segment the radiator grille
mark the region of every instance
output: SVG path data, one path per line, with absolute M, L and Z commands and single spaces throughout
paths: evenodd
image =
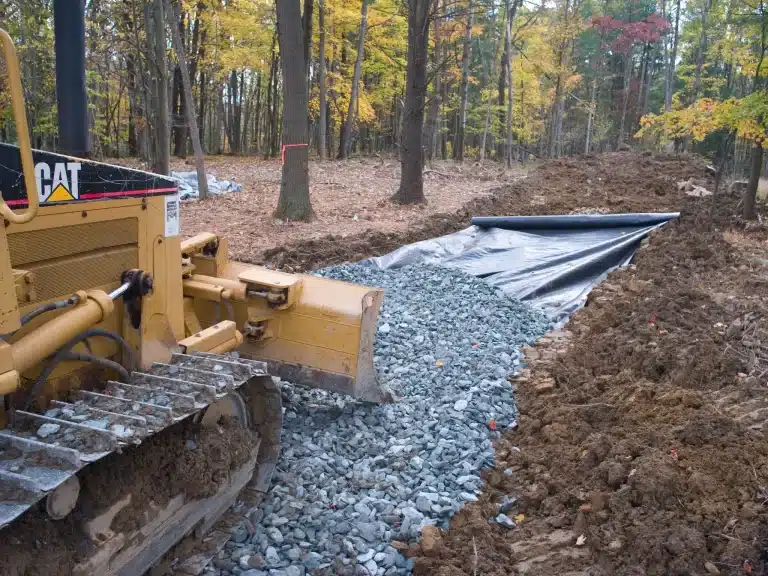
M 138 266 L 138 223 L 136 219 L 123 219 L 114 221 L 90 223 L 67 227 L 17 233 L 8 236 L 12 267 L 28 270 L 34 273 L 35 298 L 32 302 L 44 301 L 69 295 L 78 290 L 86 290 L 118 282 L 123 271 Z
M 12 267 L 27 269 L 28 264 L 76 255 L 93 251 L 138 243 L 138 220 L 133 217 L 111 221 L 88 223 L 72 226 L 17 233 L 8 236 Z

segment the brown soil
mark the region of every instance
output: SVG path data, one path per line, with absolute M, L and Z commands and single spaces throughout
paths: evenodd
M 492 194 L 470 200 L 457 210 L 429 215 L 404 232 L 388 232 L 369 230 L 358 234 L 343 236 L 331 234 L 318 238 L 303 240 L 266 250 L 260 259 L 256 254 L 249 260 L 290 271 L 304 271 L 386 253 L 406 244 L 454 232 L 470 225 L 472 216 L 526 215 L 601 212 L 642 212 L 677 211 L 692 203 L 690 198 L 678 190 L 677 182 L 693 178 L 695 183 L 707 184 L 703 161 L 695 157 L 624 153 L 563 159 L 542 164 L 531 170 L 528 176 L 503 187 L 496 188 Z
M 637 575 L 766 574 L 768 563 L 768 345 L 767 312 L 761 298 L 766 281 L 766 233 L 762 227 L 746 228 L 729 215 L 737 213 L 737 198 L 723 198 L 712 230 L 709 226 L 710 201 L 683 196 L 672 183 L 693 175 L 709 188 L 699 162 L 617 154 L 599 158 L 553 162 L 513 189 L 529 198 L 543 195 L 542 212 L 565 212 L 568 205 L 592 206 L 601 199 L 615 210 L 682 210 L 683 218 L 654 234 L 648 246 L 640 251 L 632 268 L 616 272 L 591 294 L 586 308 L 575 314 L 565 329 L 545 338 L 528 353 L 530 371 L 517 379 L 520 427 L 497 442 L 497 466 L 488 473 L 485 494 L 455 517 L 437 555 L 426 556 L 418 546 L 411 548 L 417 574 Z M 520 504 L 508 514 L 519 522 L 513 531 L 491 522 L 504 496 L 518 497 Z M 498 205 L 513 206 L 504 198 Z
M 277 246 L 331 234 L 338 237 L 354 236 L 366 231 L 393 232 L 402 233 L 436 212 L 456 210 L 470 200 L 488 195 L 493 190 L 521 176 L 525 170 L 516 167 L 505 171 L 495 162 L 458 164 L 451 162 L 436 162 L 424 175 L 427 204 L 416 206 L 398 206 L 389 200 L 399 186 L 400 162 L 392 157 L 354 159 L 329 162 L 309 161 L 310 193 L 315 218 L 310 222 L 284 222 L 273 217 L 279 196 L 281 169 L 279 159 L 265 161 L 255 157 L 211 156 L 205 158 L 207 171 L 219 179 L 234 180 L 243 185 L 243 191 L 200 202 L 183 202 L 181 228 L 183 236 L 190 237 L 201 232 L 212 232 L 230 239 L 230 257 L 251 262 L 261 259 L 263 251 Z M 193 162 L 173 158 L 170 168 L 175 171 L 194 171 Z M 135 159 L 119 159 L 112 162 L 143 168 Z
M 218 427 L 201 429 L 188 419 L 155 435 L 138 447 L 125 449 L 122 454 L 114 453 L 87 467 L 79 474 L 81 490 L 77 506 L 71 514 L 61 521 L 49 520 L 43 504 L 0 532 L 0 576 L 70 575 L 76 563 L 85 559 L 93 552 L 93 544 L 81 530 L 82 525 L 131 493 L 131 504 L 118 513 L 110 528 L 115 532 L 130 532 L 142 526 L 142 518 L 150 503 L 161 507 L 183 490 L 189 499 L 203 498 L 213 495 L 221 484 L 226 482 L 228 473 L 248 461 L 252 444 L 247 431 L 234 421 L 222 420 Z

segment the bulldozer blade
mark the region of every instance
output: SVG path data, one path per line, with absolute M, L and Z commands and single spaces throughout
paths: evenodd
M 299 275 L 302 284 L 295 302 L 284 310 L 254 309 L 253 304 L 248 305 L 248 320 L 252 325 L 256 319 L 264 322 L 264 333 L 255 338 L 247 335 L 243 344 L 238 349 L 244 356 L 266 362 L 270 373 L 286 381 L 346 394 L 368 402 L 383 403 L 394 401 L 394 396 L 388 388 L 380 383 L 373 362 L 373 349 L 378 317 L 384 294 L 384 290 L 308 275 Z

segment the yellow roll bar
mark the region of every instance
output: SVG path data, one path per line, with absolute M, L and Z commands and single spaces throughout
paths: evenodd
M 0 216 L 12 223 L 21 224 L 31 221 L 37 214 L 39 206 L 38 192 L 34 175 L 34 168 L 23 91 L 20 76 L 18 59 L 14 44 L 8 33 L 0 28 L 0 41 L 7 65 L 10 90 L 19 146 L 24 181 L 28 202 L 28 209 L 22 213 L 15 213 L 0 196 Z

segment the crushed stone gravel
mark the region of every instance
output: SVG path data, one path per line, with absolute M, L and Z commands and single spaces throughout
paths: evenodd
M 324 277 L 385 288 L 373 359 L 381 380 L 399 396 L 398 403 L 376 406 L 347 397 L 283 383 L 285 413 L 280 464 L 272 488 L 260 509 L 251 518 L 253 533 L 236 532 L 207 573 L 221 576 L 238 575 L 302 576 L 306 574 L 392 575 L 410 573 L 413 564 L 391 546 L 392 540 L 415 540 L 427 524 L 444 527 L 465 502 L 476 500 L 482 484 L 480 470 L 494 464 L 493 440 L 504 428 L 516 426 L 516 411 L 509 376 L 518 371 L 522 357 L 519 347 L 532 343 L 549 329 L 549 320 L 537 310 L 510 298 L 482 281 L 460 272 L 433 266 L 412 266 L 386 271 L 360 264 L 347 264 L 318 271 Z M 488 426 L 492 419 L 496 424 L 496 432 Z

